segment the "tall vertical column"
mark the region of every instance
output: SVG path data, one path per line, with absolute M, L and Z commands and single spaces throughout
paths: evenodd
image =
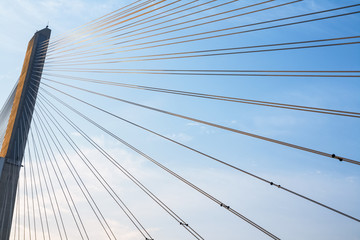
M 16 192 L 19 175 L 30 126 L 42 73 L 49 40 L 51 31 L 48 27 L 35 33 L 28 45 L 19 81 L 4 106 L 0 114 L 0 141 L 1 145 L 0 158 L 0 240 L 8 240 L 10 234 L 13 212 L 15 204 Z

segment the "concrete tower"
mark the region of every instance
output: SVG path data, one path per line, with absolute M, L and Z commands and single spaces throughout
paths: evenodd
M 0 157 L 0 240 L 8 240 L 9 238 L 16 194 L 18 179 L 23 157 L 34 108 L 43 68 L 51 31 L 48 27 L 35 33 L 28 45 L 21 73 L 19 80 L 1 111 L 0 116 L 0 142 L 1 146 Z

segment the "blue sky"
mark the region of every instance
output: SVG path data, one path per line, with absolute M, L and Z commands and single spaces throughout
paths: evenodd
M 356 217 L 360 218 L 360 178 L 358 166 L 300 151 L 135 107 L 49 83 L 67 92 L 137 123 L 274 182 Z M 81 104 L 72 102 L 72 106 L 84 112 L 141 150 L 231 206 L 282 239 L 360 239 L 360 232 L 358 223 L 218 164 L 161 139 Z M 84 83 L 52 77 L 58 80 L 132 101 L 295 144 L 360 160 L 359 144 L 360 132 L 359 119 L 223 102 Z M 260 100 L 360 112 L 359 78 L 242 77 L 149 75 L 135 74 L 103 74 L 63 73 L 69 75 L 112 81 Z M 0 43 L 0 103 L 4 102 L 19 75 L 27 43 L 35 31 L 43 28 L 49 21 L 53 37 L 57 36 L 122 6 L 121 1 L 49 0 L 5 0 L 0 3 L 1 28 Z M 258 239 L 268 239 L 265 235 L 227 212 L 92 126 L 62 107 L 66 115 L 70 116 L 94 139 L 186 219 L 206 239 Z M 310 70 L 341 71 L 360 70 L 360 44 L 345 46 L 224 56 L 163 61 L 133 62 L 91 66 L 101 68 L 196 69 Z M 360 14 L 311 23 L 178 45 L 135 52 L 130 54 L 136 55 L 219 48 L 342 37 L 359 35 Z M 190 239 L 190 235 L 182 229 L 110 165 L 71 128 L 64 125 L 107 178 L 113 184 L 156 239 Z M 333 0 L 311 1 L 305 1 L 264 13 L 244 16 L 204 27 L 182 31 L 180 35 L 322 10 L 359 3 L 353 0 L 342 2 Z M 112 202 L 85 169 L 82 177 L 90 183 L 92 192 L 117 233 L 127 240 L 140 239 L 138 234 Z M 76 198 L 93 237 L 101 240 L 104 236 L 80 195 Z M 69 154 L 80 169 L 84 167 L 74 152 L 69 150 Z M 240 1 L 222 9 L 230 9 L 246 4 Z M 69 180 L 70 188 L 77 191 L 74 181 Z M 70 102 L 69 98 L 50 91 L 66 101 Z M 78 237 L 70 225 L 73 240 Z M 65 176 L 71 180 L 70 173 L 64 171 Z M 50 73 L 51 67 L 45 67 L 45 72 Z M 69 212 L 63 202 L 64 212 Z M 115 57 L 124 57 L 122 52 Z

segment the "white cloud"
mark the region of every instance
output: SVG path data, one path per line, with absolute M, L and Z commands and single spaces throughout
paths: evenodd
M 275 234 L 282 238 L 289 236 L 293 239 L 302 239 L 313 236 L 320 229 L 325 239 L 331 239 L 335 236 L 348 239 L 359 234 L 349 222 L 341 216 L 332 213 L 309 202 L 230 169 L 206 168 L 191 168 L 186 170 L 187 179 L 218 199 Z M 258 232 L 252 227 L 243 221 L 236 218 L 218 205 L 185 184 L 156 167 L 149 167 L 148 162 L 136 154 L 115 145 L 101 135 L 91 139 L 98 139 L 105 146 L 107 151 L 156 195 L 178 214 L 206 239 L 233 239 L 237 237 L 239 228 L 245 238 L 267 239 L 266 235 Z M 191 237 L 157 205 L 102 156 L 97 150 L 87 147 L 81 147 L 83 152 L 143 224 L 154 238 L 186 239 Z M 347 196 L 352 196 L 355 200 L 360 197 L 358 192 L 353 192 L 354 188 L 360 187 L 356 176 L 346 177 L 342 180 L 329 174 L 324 174 L 320 171 L 314 171 L 304 174 L 291 174 L 285 173 L 278 176 L 272 176 L 268 174 L 261 176 L 270 179 L 278 179 L 281 185 L 301 193 L 305 192 L 308 196 L 342 210 L 344 201 L 351 205 L 356 205 L 356 201 L 345 201 L 342 196 L 337 194 L 340 189 Z M 125 240 L 131 240 L 138 239 L 140 235 L 107 193 L 81 161 L 75 152 L 68 150 L 69 157 L 81 176 L 115 234 Z M 74 199 L 76 205 L 83 219 L 84 224 L 92 238 L 102 239 L 106 236 L 68 170 L 61 157 L 57 155 L 59 165 Z M 69 235 L 73 238 L 79 237 L 63 194 L 54 177 L 56 193 Z M 54 223 L 53 214 L 47 199 L 46 208 L 50 221 Z M 52 238 L 57 239 L 56 227 L 52 225 Z M 23 219 L 27 219 L 26 213 L 21 212 L 20 216 L 22 229 Z M 327 229 L 330 224 L 337 224 L 339 228 Z M 29 188 L 30 206 L 33 202 Z M 23 186 L 20 184 L 20 193 L 23 193 Z M 26 198 L 21 194 L 22 204 Z M 306 232 L 296 226 L 307 228 Z M 35 220 L 40 221 L 38 212 Z M 314 186 L 324 186 L 321 190 Z M 223 232 L 224 227 L 229 230 Z M 327 221 L 318 221 L 325 218 Z M 343 180 L 349 184 L 344 185 Z M 24 183 L 21 176 L 20 182 Z M 27 224 L 24 229 L 29 229 Z M 33 237 L 36 232 L 32 231 Z M 337 232 L 341 227 L 342 231 Z
M 169 137 L 176 140 L 184 142 L 188 142 L 192 140 L 193 138 L 193 137 L 185 133 L 176 133 L 178 134 L 173 133 L 175 134 L 170 134 Z
M 186 124 L 188 126 L 199 126 L 200 124 L 196 122 L 191 122 Z
M 78 132 L 72 132 L 71 135 L 75 137 L 79 137 L 82 135 Z

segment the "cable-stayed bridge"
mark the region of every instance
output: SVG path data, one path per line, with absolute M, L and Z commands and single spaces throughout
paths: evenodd
M 315 6 L 309 1 L 151 1 L 137 0 L 65 33 L 50 38 L 49 27 L 35 33 L 28 46 L 21 74 L 1 112 L 0 239 L 298 239 L 359 238 L 359 210 L 355 207 L 359 198 L 359 151 L 358 147 L 359 89 L 359 22 L 360 4 L 354 1 Z

